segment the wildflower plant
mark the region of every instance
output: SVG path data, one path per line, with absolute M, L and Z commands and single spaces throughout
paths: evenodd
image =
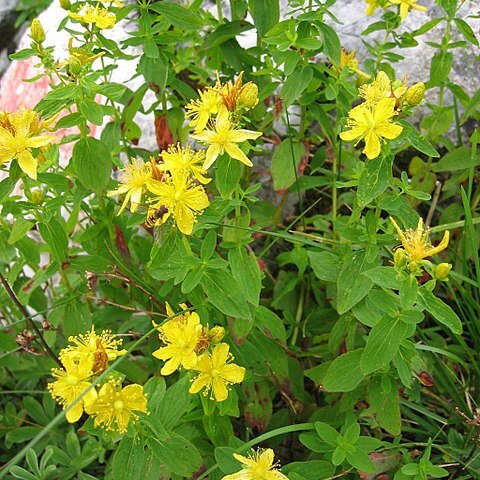
M 289 1 L 281 10 L 279 0 L 232 2 L 227 12 L 222 2 L 180 1 L 58 0 L 65 16 L 56 25 L 67 37 L 65 50 L 60 58 L 41 17 L 32 20 L 29 47 L 10 56 L 13 60 L 34 62 L 40 73 L 24 85 L 30 89 L 40 77 L 50 88 L 39 103 L 0 113 L 0 307 L 4 353 L 0 354 L 2 466 L 0 478 L 65 478 L 257 480 L 318 480 L 330 478 L 479 478 L 477 429 L 480 274 L 478 251 L 478 140 L 479 96 L 451 74 L 455 53 L 468 50 L 472 65 L 479 61 L 475 16 L 464 16 L 466 1 L 438 0 L 434 9 L 421 0 L 367 0 L 361 4 L 369 25 L 359 36 L 364 47 L 348 51 L 335 12 L 337 2 Z M 431 72 L 420 76 L 408 66 L 413 47 L 420 45 Z M 116 81 L 118 70 L 128 71 L 131 81 Z M 242 45 L 246 32 L 256 38 L 249 48 Z M 421 26 L 413 30 L 406 24 L 411 18 Z

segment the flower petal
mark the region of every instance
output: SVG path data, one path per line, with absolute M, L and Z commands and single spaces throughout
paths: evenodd
M 380 140 L 378 135 L 372 130 L 367 133 L 365 140 L 365 147 L 363 152 L 367 157 L 369 159 L 373 159 L 377 157 L 380 153 Z
M 33 156 L 29 150 L 24 150 L 19 152 L 16 157 L 19 165 L 22 170 L 31 178 L 35 180 L 37 179 L 37 160 Z
M 228 154 L 233 158 L 238 160 L 244 164 L 249 167 L 253 166 L 253 164 L 248 158 L 245 154 L 236 144 L 232 143 L 226 143 L 225 145 L 225 149 Z

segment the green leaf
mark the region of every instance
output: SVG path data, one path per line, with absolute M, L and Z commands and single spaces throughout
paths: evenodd
M 367 277 L 360 275 L 367 265 L 365 261 L 366 254 L 364 250 L 360 250 L 355 252 L 345 259 L 337 281 L 337 310 L 339 314 L 345 313 L 366 296 L 369 291 L 373 286 L 373 282 Z
M 204 288 L 210 302 L 223 313 L 230 316 L 246 319 L 251 319 L 252 315 L 247 303 L 244 300 L 242 292 L 238 283 L 232 275 L 226 270 L 216 270 L 208 269 L 202 279 L 201 283 Z
M 294 73 L 287 78 L 281 90 L 280 97 L 283 99 L 284 107 L 288 108 L 294 101 L 298 100 L 302 93 L 306 89 L 313 77 L 313 68 L 309 66 L 303 66 L 295 71 Z
M 145 54 L 140 57 L 139 68 L 147 83 L 156 85 L 159 90 L 158 94 L 161 94 L 169 83 L 171 74 L 168 62 L 163 53 L 159 52 L 158 58 L 148 58 Z M 153 5 L 163 5 L 165 2 L 156 3 Z
M 404 126 L 407 125 L 409 126 L 407 137 L 413 146 L 419 151 L 427 155 L 428 156 L 437 158 L 441 156 L 434 147 L 423 137 L 419 131 L 405 120 L 401 120 L 399 123 Z
M 296 474 L 301 475 L 301 477 L 307 480 L 322 480 L 327 479 L 333 476 L 336 468 L 329 462 L 318 460 L 309 460 L 311 461 L 292 462 L 282 467 L 282 473 L 293 479 L 292 474 Z
M 153 474 L 158 473 L 160 466 L 152 451 L 145 447 L 143 442 L 138 438 L 124 437 L 120 442 L 114 453 L 112 465 L 112 472 L 113 480 L 130 480 L 135 478 L 144 480 L 151 479 Z
M 341 268 L 341 262 L 339 257 L 333 253 L 325 251 L 324 252 L 308 251 L 307 253 L 310 261 L 310 265 L 316 277 L 323 281 L 336 282 Z
M 294 142 L 290 138 L 286 138 L 274 149 L 271 166 L 271 172 L 275 191 L 282 190 L 291 186 L 296 180 L 297 176 L 296 171 L 301 159 L 305 154 L 305 147 L 302 143 Z
M 461 321 L 453 309 L 438 298 L 430 291 L 424 288 L 419 291 L 418 302 L 425 309 L 440 323 L 447 327 L 455 334 L 459 335 L 462 333 L 463 329 Z
M 262 36 L 277 24 L 280 18 L 280 11 L 279 0 L 248 0 L 248 6 L 256 28 L 259 35 Z
M 58 221 L 52 218 L 49 222 L 41 223 L 38 226 L 39 232 L 44 240 L 49 246 L 53 256 L 60 264 L 66 260 L 68 252 L 68 237 L 66 231 Z
M 216 164 L 217 167 L 215 173 L 215 183 L 223 199 L 227 199 L 231 197 L 232 193 L 239 184 L 243 169 L 243 164 L 239 161 L 227 155 L 222 155 L 217 159 Z
M 360 369 L 360 360 L 363 353 L 363 349 L 357 349 L 341 355 L 332 361 L 323 380 L 322 385 L 325 391 L 332 392 L 348 392 L 354 390 L 364 378 L 364 376 Z
M 88 190 L 92 190 L 97 193 L 101 193 L 107 186 L 109 181 L 112 164 L 111 154 L 109 149 L 105 143 L 92 137 L 88 137 L 79 140 L 73 147 L 72 160 L 76 175 L 83 187 Z
M 152 436 L 146 441 L 154 456 L 172 472 L 183 477 L 192 478 L 192 474 L 200 469 L 202 462 L 202 458 L 196 447 L 188 440 L 182 436 L 172 432 L 168 438 L 156 439 Z M 142 478 L 140 477 L 129 477 L 132 478 Z
M 475 35 L 475 34 L 473 30 L 469 24 L 464 20 L 459 18 L 454 18 L 454 21 L 457 27 L 463 35 L 464 36 L 466 40 L 475 45 L 478 47 L 479 46 L 479 42 Z
M 431 62 L 430 69 L 430 79 L 427 84 L 427 88 L 430 88 L 441 85 L 443 82 L 447 80 L 451 70 L 453 59 L 453 54 L 450 52 L 442 52 L 434 55 Z
M 77 299 L 72 299 L 66 306 L 64 311 L 69 314 L 64 316 L 63 323 L 64 333 L 66 338 L 73 335 L 83 334 L 90 330 L 92 323 L 91 314 L 87 304 L 84 303 Z
M 233 453 L 237 453 L 238 449 L 233 448 L 229 447 L 216 447 L 214 453 L 216 461 L 221 471 L 226 474 L 232 474 L 239 471 L 241 468 L 241 463 L 233 457 Z
M 34 49 L 28 48 L 24 49 L 23 49 L 11 54 L 8 56 L 10 60 L 24 60 L 29 58 L 33 56 L 37 56 L 37 52 Z
M 165 1 L 149 4 L 149 9 L 153 10 L 161 14 L 174 26 L 186 31 L 199 29 L 204 25 L 200 17 L 187 8 L 174 2 Z
M 435 172 L 451 172 L 469 169 L 472 163 L 471 147 L 465 146 L 461 146 L 449 152 L 441 158 L 442 159 L 433 165 L 431 169 Z M 480 165 L 480 153 L 477 152 L 474 158 L 474 165 L 476 166 Z
M 394 380 L 387 375 L 373 377 L 369 385 L 369 402 L 372 410 L 380 426 L 393 435 L 399 435 L 401 432 L 401 422 L 400 403 L 398 389 Z
M 285 327 L 281 319 L 274 313 L 270 310 L 265 307 L 260 305 L 256 308 L 255 313 L 255 324 L 260 330 L 264 332 L 266 336 L 276 338 L 285 343 L 287 336 Z
M 92 100 L 86 99 L 78 103 L 78 107 L 80 112 L 87 120 L 93 124 L 98 126 L 102 125 L 103 121 L 103 111 L 102 107 Z
M 316 22 L 316 24 L 319 28 L 323 37 L 324 46 L 324 50 L 326 54 L 331 60 L 334 65 L 339 66 L 341 57 L 341 43 L 337 33 L 333 28 L 326 24 L 322 22 Z
M 388 364 L 395 356 L 399 348 L 400 344 L 404 339 L 409 329 L 409 325 L 403 322 L 398 318 L 394 318 L 386 317 L 372 328 L 369 334 L 364 352 L 360 362 L 360 368 L 364 375 L 368 375 L 380 369 Z
M 233 249 L 229 249 L 228 258 L 233 276 L 240 287 L 245 299 L 250 303 L 255 306 L 259 305 L 260 294 L 262 286 L 260 269 L 256 258 L 253 252 L 247 253 L 246 249 L 241 247 Z
M 254 28 L 252 24 L 243 20 L 238 20 L 230 22 L 221 25 L 207 36 L 205 41 L 201 47 L 206 50 L 211 49 L 220 45 L 230 39 L 234 38 L 244 32 Z
M 399 290 L 401 286 L 401 281 L 398 277 L 398 271 L 393 267 L 385 267 L 381 266 L 383 267 L 378 267 L 362 272 L 362 274 L 369 278 L 371 281 L 380 286 L 396 290 Z
M 338 445 L 339 434 L 333 427 L 328 424 L 324 422 L 315 422 L 314 424 L 315 430 L 321 439 L 325 442 L 334 447 Z
M 352 451 L 346 451 L 346 460 L 354 467 L 363 472 L 372 473 L 376 471 L 375 465 L 368 455 L 364 452 L 356 448 Z
M 378 157 L 372 160 L 367 161 L 359 179 L 357 195 L 358 201 L 360 207 L 364 207 L 375 199 L 386 190 L 392 177 L 393 155 L 390 154 Z
M 30 221 L 20 218 L 15 223 L 13 226 L 8 239 L 7 242 L 10 246 L 14 244 L 21 239 L 30 231 L 34 224 L 35 223 Z
M 182 379 L 175 382 L 172 386 L 168 388 L 164 395 L 163 395 L 159 404 L 156 416 L 162 423 L 166 430 L 171 430 L 178 422 L 190 405 L 191 396 L 188 392 L 189 384 L 189 377 L 183 377 Z

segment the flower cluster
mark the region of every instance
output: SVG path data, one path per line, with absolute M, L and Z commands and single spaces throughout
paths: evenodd
M 422 12 L 427 11 L 427 8 L 423 6 L 417 4 L 418 0 L 366 0 L 366 6 L 367 4 L 366 13 L 368 17 L 373 14 L 377 8 L 381 8 L 385 9 L 393 5 L 397 5 L 399 8 L 399 14 L 402 19 L 406 18 L 406 17 L 410 10 L 416 10 Z
M 203 389 L 205 395 L 211 394 L 211 398 L 218 402 L 226 400 L 228 396 L 228 385 L 242 382 L 245 374 L 244 368 L 232 363 L 233 357 L 229 351 L 229 345 L 225 343 L 220 343 L 225 334 L 224 328 L 216 326 L 211 329 L 207 326 L 202 326 L 199 315 L 195 312 L 189 312 L 185 304 L 180 305 L 184 313 L 175 316 L 168 302 L 166 306 L 168 317 L 175 317 L 159 326 L 155 325 L 159 332 L 160 339 L 165 345 L 153 353 L 155 357 L 166 362 L 161 370 L 161 375 L 169 375 L 181 367 L 185 369 L 199 372 L 193 381 L 189 391 L 193 394 Z
M 109 331 L 103 331 L 99 336 L 92 327 L 91 331 L 83 335 L 73 336 L 68 339 L 71 345 L 61 350 L 59 357 L 64 369 L 56 368 L 52 369 L 53 382 L 48 384 L 48 388 L 53 398 L 65 409 L 71 406 L 66 414 L 67 421 L 73 423 L 79 420 L 84 411 L 95 419 L 93 424 L 120 433 L 125 432 L 130 421 L 137 418 L 135 411 L 146 412 L 147 404 L 142 386 L 136 384 L 127 386 L 122 389 L 122 381 L 111 377 L 97 390 L 92 384 L 94 378 L 106 370 L 109 362 L 126 353 L 125 349 L 119 350 L 122 341 L 118 339 Z
M 30 178 L 37 179 L 37 167 L 38 163 L 37 159 L 32 152 L 32 149 L 43 148 L 49 145 L 54 141 L 56 137 L 48 132 L 52 131 L 54 122 L 57 117 L 53 117 L 47 120 L 42 120 L 36 111 L 28 109 L 24 109 L 13 113 L 0 112 L 0 164 L 6 163 L 13 159 L 16 159 L 20 167 Z
M 441 241 L 437 246 L 433 247 L 430 242 L 429 237 L 429 228 L 424 228 L 423 219 L 419 218 L 418 224 L 416 230 L 410 229 L 402 231 L 394 219 L 390 217 L 392 223 L 404 248 L 397 248 L 394 257 L 394 263 L 397 269 L 401 270 L 406 266 L 410 272 L 417 273 L 421 264 L 430 268 L 432 266 L 431 262 L 424 260 L 442 251 L 448 247 L 450 235 L 446 230 Z M 433 278 L 437 280 L 446 280 L 451 269 L 451 265 L 446 263 L 441 263 L 431 270 Z
M 136 159 L 126 165 L 121 174 L 119 188 L 109 192 L 108 196 L 126 194 L 119 215 L 130 202 L 130 212 L 135 212 L 141 204 L 142 196 L 148 193 L 148 198 L 144 203 L 148 205 L 146 223 L 149 227 L 162 225 L 171 217 L 180 231 L 186 235 L 191 235 L 197 217 L 210 204 L 204 186 L 212 180 L 206 176 L 207 171 L 219 156 L 225 153 L 251 167 L 252 163 L 238 145 L 250 139 L 257 139 L 262 133 L 238 128 L 242 113 L 254 107 L 258 102 L 258 88 L 251 81 L 243 85 L 241 73 L 234 83 L 228 82 L 223 86 L 218 79 L 216 86 L 199 93 L 199 99 L 193 100 L 186 106 L 187 116 L 192 117 L 190 126 L 195 127 L 195 133 L 191 138 L 202 142 L 209 148 L 197 152 L 188 144 L 184 147 L 179 144 L 171 145 L 160 153 L 158 162 L 152 157 L 149 163 Z
M 421 81 L 407 89 L 406 78 L 403 82 L 399 80 L 392 82 L 384 71 L 380 71 L 372 82 L 359 87 L 359 95 L 364 101 L 359 105 L 351 109 L 348 114 L 347 125 L 349 129 L 340 133 L 341 139 L 346 141 L 365 140 L 365 147 L 363 151 L 369 160 L 379 156 L 381 149 L 381 143 L 386 139 L 393 140 L 401 134 L 403 127 L 394 122 L 394 118 L 400 114 L 410 113 L 411 109 L 422 101 L 425 90 L 425 86 Z
M 274 462 L 274 451 L 270 449 L 258 450 L 257 452 L 253 452 L 248 458 L 235 453 L 233 455 L 236 460 L 242 463 L 243 468 L 236 473 L 224 476 L 221 480 L 289 480 L 286 476 L 276 469 L 280 465 Z

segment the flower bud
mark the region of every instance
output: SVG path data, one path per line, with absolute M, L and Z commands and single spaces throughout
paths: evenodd
M 237 100 L 238 105 L 248 110 L 254 107 L 258 104 L 259 99 L 258 98 L 258 89 L 257 85 L 251 82 L 249 82 L 243 86 Z
M 71 4 L 70 5 L 70 0 L 59 0 L 60 6 L 65 10 L 70 10 Z
M 224 338 L 225 334 L 225 329 L 220 326 L 216 326 L 209 330 L 209 338 L 210 342 L 214 343 L 218 343 L 219 342 Z
M 407 255 L 404 249 L 400 248 L 399 248 L 395 251 L 394 256 L 394 264 L 396 268 L 401 270 L 406 266 L 407 262 Z
M 441 280 L 446 280 L 452 267 L 452 265 L 447 263 L 441 263 L 435 267 L 433 273 L 433 277 L 438 280 L 443 281 Z
M 45 32 L 41 23 L 39 19 L 35 18 L 32 22 L 30 29 L 31 31 L 31 37 L 36 43 L 41 44 L 45 39 Z
M 419 263 L 415 261 L 413 261 L 408 264 L 408 271 L 411 273 L 415 274 L 419 269 Z
M 75 56 L 73 55 L 69 57 L 68 64 L 68 71 L 70 75 L 76 76 L 80 74 L 82 70 L 83 66 L 81 60 Z
M 42 191 L 38 190 L 35 190 L 31 192 L 31 199 L 33 203 L 37 205 L 41 205 L 42 204 L 44 200 L 44 196 Z
M 408 88 L 405 95 L 405 99 L 410 106 L 415 106 L 419 104 L 423 100 L 425 91 L 425 84 L 422 82 L 420 82 L 415 84 Z

